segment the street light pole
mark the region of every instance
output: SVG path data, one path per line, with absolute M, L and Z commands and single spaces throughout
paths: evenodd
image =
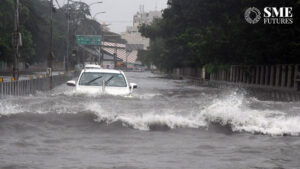
M 69 38 L 70 34 L 70 13 L 69 4 L 70 0 L 68 0 L 67 3 L 67 49 L 66 58 L 64 59 L 65 63 L 64 62 L 65 71 L 68 71 L 69 52 L 69 48 L 70 44 L 69 45 L 70 41 L 69 43 L 70 36 Z
M 13 78 L 16 80 L 18 80 L 19 76 L 18 67 L 19 48 L 21 39 L 20 35 L 21 35 L 19 31 L 19 0 L 15 0 L 15 11 L 14 28 L 13 39 L 14 51 L 13 68 Z
M 99 4 L 104 2 L 100 1 L 99 2 L 95 2 L 87 5 L 89 6 L 89 7 L 95 4 Z
M 95 17 L 100 14 L 105 14 L 106 12 L 104 10 L 103 12 L 99 12 L 95 14 L 95 15 L 91 18 L 95 20 L 96 18 Z
M 109 26 L 111 24 L 103 24 L 105 23 L 101 24 L 101 34 L 102 40 L 100 48 L 101 53 L 100 51 L 101 54 L 100 59 L 100 64 L 103 68 L 104 67 L 103 62 L 104 64 L 103 60 L 104 62 L 104 53 L 105 41 L 104 28 L 105 26 Z
M 50 3 L 51 3 L 50 6 L 51 6 L 50 11 L 50 40 L 49 53 L 47 61 L 48 69 L 48 75 L 50 79 L 50 89 L 52 89 L 53 88 L 52 83 L 52 61 L 54 56 L 53 55 L 53 51 L 52 53 L 53 47 L 53 43 L 52 45 L 53 37 L 53 0 L 51 0 Z

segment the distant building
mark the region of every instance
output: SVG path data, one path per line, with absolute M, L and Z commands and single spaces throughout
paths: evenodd
M 133 25 L 133 27 L 137 27 L 143 24 L 144 24 L 148 25 L 152 23 L 154 19 L 159 18 L 163 17 L 162 16 L 162 12 L 160 11 L 152 11 L 148 12 L 140 11 L 142 12 L 138 12 L 135 16 L 134 14 Z
M 125 39 L 126 40 L 128 44 L 141 44 L 145 47 L 143 48 L 146 49 L 149 47 L 150 41 L 149 39 L 142 36 L 141 35 L 138 31 L 138 27 L 132 27 L 132 26 L 127 28 L 127 32 L 121 34 L 122 39 Z
M 133 26 L 128 26 L 126 32 L 122 33 L 121 34 L 122 39 L 125 39 L 128 43 L 129 44 L 142 44 L 144 45 L 144 49 L 147 49 L 149 46 L 149 39 L 141 36 L 141 35 L 138 31 L 138 27 L 142 25 L 142 24 L 146 24 L 148 25 L 152 23 L 155 18 L 161 18 L 162 16 L 162 12 L 160 11 L 156 11 L 144 12 L 144 10 L 142 6 L 139 12 L 133 16 Z
M 109 25 L 104 22 L 101 24 L 101 29 L 104 31 L 109 32 L 110 30 L 109 26 L 108 28 Z
M 133 20 L 133 25 L 128 27 L 127 28 L 126 32 L 122 33 L 121 32 L 121 37 L 127 41 L 126 50 L 127 54 L 126 57 L 127 58 L 123 61 L 127 63 L 127 67 L 133 69 L 141 67 L 141 62 L 137 61 L 137 58 L 138 50 L 145 50 L 149 47 L 150 41 L 149 39 L 142 36 L 141 35 L 138 30 L 138 27 L 144 24 L 148 25 L 152 23 L 154 19 L 163 17 L 162 16 L 162 12 L 160 11 L 156 11 L 144 12 L 144 8 L 142 5 L 140 8 L 140 12 L 138 12 L 134 15 Z

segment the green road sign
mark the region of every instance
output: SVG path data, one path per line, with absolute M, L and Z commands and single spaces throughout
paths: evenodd
M 99 35 L 76 35 L 77 43 L 79 45 L 88 45 L 101 46 L 101 36 Z

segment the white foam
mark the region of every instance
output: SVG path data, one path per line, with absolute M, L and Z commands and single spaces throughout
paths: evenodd
M 14 105 L 7 102 L 0 102 L 0 117 L 3 116 L 13 115 L 15 114 L 22 113 L 23 111 L 21 106 L 17 104 L 14 104 Z
M 116 122 L 121 122 L 124 124 L 140 130 L 150 130 L 152 125 L 166 126 L 172 129 L 177 128 L 192 128 L 209 127 L 210 123 L 217 123 L 223 125 L 227 125 L 231 126 L 232 130 L 238 132 L 258 133 L 270 135 L 287 135 L 300 136 L 300 115 L 288 114 L 289 111 L 294 111 L 297 107 L 298 104 L 293 105 L 289 110 L 288 106 L 284 111 L 272 110 L 268 108 L 261 109 L 253 108 L 249 105 L 254 101 L 234 92 L 225 97 L 217 99 L 205 106 L 199 107 L 204 104 L 194 104 L 199 108 L 191 112 L 191 108 L 185 113 L 183 109 L 179 111 L 171 107 L 168 109 L 161 110 L 158 108 L 150 111 L 144 110 L 139 110 L 143 112 L 125 112 L 130 110 L 121 111 L 105 110 L 96 99 L 88 103 L 82 103 L 74 105 L 74 103 L 67 101 L 54 102 L 54 104 L 46 106 L 42 106 L 43 100 L 42 98 L 41 103 L 35 103 L 31 105 L 22 105 L 14 104 L 13 100 L 8 101 L 2 100 L 0 103 L 0 116 L 9 115 L 27 112 L 41 114 L 54 113 L 61 114 L 94 113 L 97 117 L 96 121 L 105 122 L 109 124 Z
M 149 100 L 153 98 L 158 96 L 162 96 L 162 94 L 160 93 L 142 93 L 144 94 L 133 93 L 132 96 L 132 98 L 135 98 L 145 100 L 143 99 L 148 100 Z
M 240 132 L 258 133 L 270 135 L 286 135 L 300 136 L 300 116 L 288 116 L 285 112 L 270 110 L 261 110 L 253 109 L 248 106 L 248 100 L 242 95 L 240 95 L 233 93 L 225 98 L 215 100 L 212 104 L 197 112 L 191 112 L 185 115 L 175 114 L 175 110 L 170 110 L 167 112 L 146 112 L 139 114 L 118 114 L 106 113 L 99 105 L 95 104 L 89 107 L 90 111 L 96 112 L 98 117 L 97 121 L 106 121 L 107 123 L 111 123 L 119 121 L 123 122 L 125 125 L 129 125 L 136 129 L 143 130 L 150 130 L 151 125 L 158 125 L 167 126 L 172 129 L 177 128 L 196 128 L 209 126 L 210 123 L 218 123 L 222 125 L 227 125 L 231 126 L 233 131 Z
M 174 114 L 170 112 L 160 113 L 150 112 L 138 114 L 132 114 L 128 113 L 124 114 L 118 114 L 110 112 L 108 112 L 102 109 L 102 108 L 99 104 L 95 103 L 92 103 L 86 106 L 88 107 L 86 110 L 94 112 L 97 116 L 98 117 L 95 121 L 101 122 L 105 122 L 109 124 L 116 122 L 121 122 L 125 125 L 128 125 L 136 129 L 143 130 L 150 130 L 150 127 L 154 125 L 165 126 L 166 126 L 172 129 L 177 128 L 198 128 L 206 125 L 205 121 L 200 122 L 195 120 L 192 116 L 184 116 L 176 114 Z
M 145 130 L 150 130 L 151 126 L 155 125 L 162 126 L 166 126 L 172 129 L 177 128 L 198 128 L 206 125 L 206 123 L 204 122 L 197 121 L 193 119 L 190 117 L 172 114 L 162 113 L 164 114 L 149 113 L 137 116 L 128 115 L 130 116 L 119 116 L 118 119 L 122 121 L 136 129 Z
M 78 91 L 74 89 L 74 90 L 65 91 L 63 94 L 67 96 L 73 96 L 88 97 L 92 97 L 96 98 L 94 97 L 100 97 L 98 96 L 105 95 L 101 92 L 88 92 Z
M 200 112 L 199 116 L 202 118 L 205 117 L 207 121 L 221 124 L 222 125 L 230 125 L 233 131 L 244 131 L 252 133 L 258 133 L 272 135 L 285 135 L 285 134 L 297 136 L 300 134 L 300 116 L 295 116 L 289 117 L 285 112 L 270 110 L 257 110 L 249 108 L 246 103 L 244 96 L 234 93 L 229 96 L 225 98 L 216 100 L 209 106 Z

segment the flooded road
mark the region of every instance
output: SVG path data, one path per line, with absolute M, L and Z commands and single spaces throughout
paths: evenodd
M 7 169 L 126 169 L 209 169 L 220 168 L 225 169 L 258 168 L 270 169 L 285 168 L 300 168 L 300 102 L 283 102 L 261 101 L 253 97 L 247 97 L 235 90 L 224 91 L 219 89 L 193 86 L 184 81 L 178 81 L 161 78 L 149 73 L 126 73 L 130 82 L 137 83 L 139 87 L 131 97 L 95 96 L 75 93 L 72 88 L 65 85 L 60 86 L 48 93 L 38 93 L 32 96 L 20 97 L 9 97 L 0 101 L 0 168 Z

